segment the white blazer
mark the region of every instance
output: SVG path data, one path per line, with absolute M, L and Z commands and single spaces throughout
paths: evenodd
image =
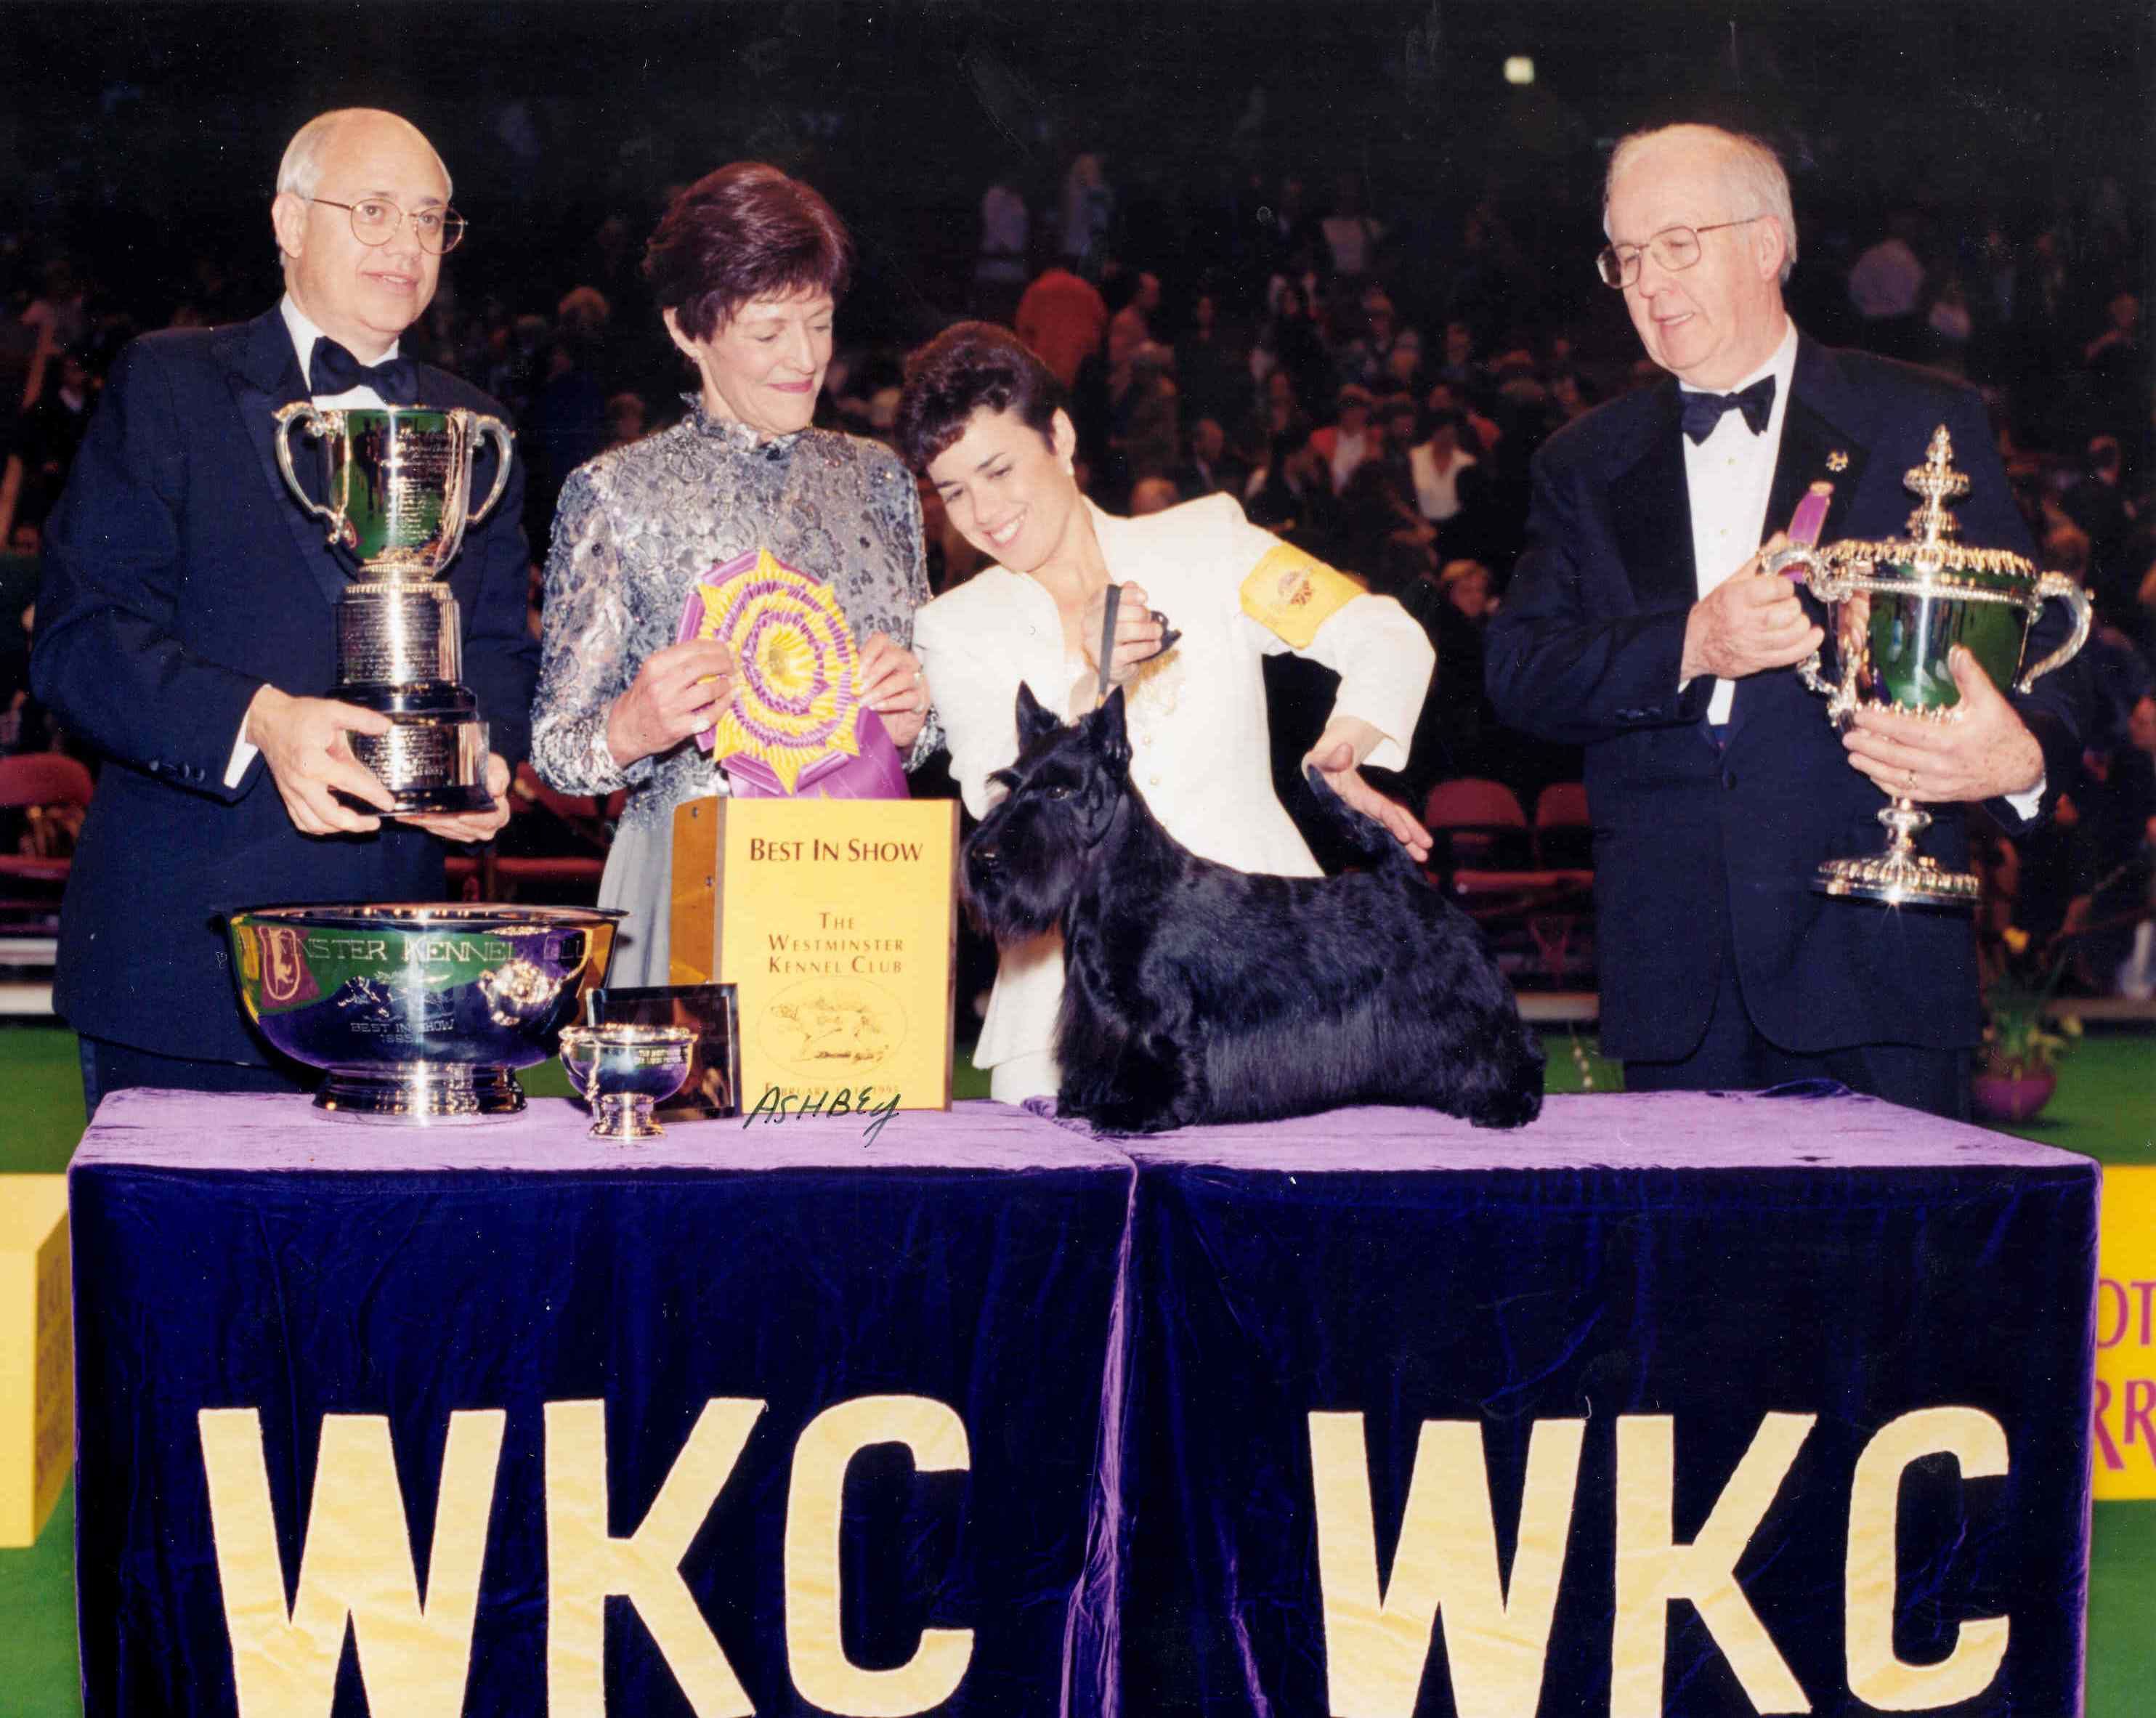
M 1321 870 L 1273 791 L 1262 658 L 1292 648 L 1242 608 L 1242 582 L 1282 542 L 1248 521 L 1234 498 L 1218 494 L 1152 515 L 1125 520 L 1091 509 L 1111 580 L 1137 583 L 1182 635 L 1173 649 L 1141 669 L 1125 688 L 1133 782 L 1168 833 L 1197 854 L 1249 872 L 1317 876 Z M 1022 680 L 1045 708 L 1074 716 L 1092 705 L 1091 676 L 1071 710 L 1074 683 L 1088 673 L 1081 659 L 1069 657 L 1054 597 L 1034 578 L 992 566 L 917 612 L 913 641 L 948 739 L 953 773 L 968 809 L 978 818 L 990 809 L 989 776 L 1016 758 L 1015 697 Z M 1362 718 L 1384 736 L 1367 762 L 1401 768 L 1431 676 L 1435 657 L 1421 627 L 1391 597 L 1356 595 L 1322 623 L 1303 654 L 1342 676 L 1332 715 Z M 1051 1050 L 1062 986 L 1060 936 L 1055 932 L 1004 951 L 974 1060 L 978 1068 Z

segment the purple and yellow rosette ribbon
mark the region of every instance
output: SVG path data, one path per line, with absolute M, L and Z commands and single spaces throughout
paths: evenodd
M 864 756 L 865 741 L 890 741 L 860 699 L 860 652 L 846 618 L 829 585 L 758 549 L 716 567 L 690 592 L 679 637 L 715 640 L 727 645 L 735 662 L 733 697 L 698 744 L 717 755 L 736 792 L 796 793 L 831 779 L 833 772 Z M 847 792 L 833 782 L 839 797 L 885 797 Z

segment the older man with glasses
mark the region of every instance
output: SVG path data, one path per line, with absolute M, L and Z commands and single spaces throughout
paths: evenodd
M 1833 485 L 1822 540 L 1902 536 L 1913 502 L 1901 484 L 1943 423 L 1972 489 L 1959 515 L 1967 541 L 2031 555 L 1980 400 L 1947 378 L 1802 337 L 1782 303 L 1798 244 L 1787 177 L 1772 151 L 1756 140 L 1696 125 L 1627 136 L 1609 165 L 1599 278 L 1623 296 L 1647 354 L 1669 378 L 1592 412 L 1552 438 L 1535 459 L 1529 540 L 1486 640 L 1486 687 L 1503 721 L 1584 747 L 1595 847 L 1603 1049 L 1624 1061 L 1630 1089 L 1749 1089 L 1818 1076 L 1936 1113 L 1962 1114 L 1979 1018 L 1972 927 L 1965 915 L 1828 899 L 1810 886 L 1818 862 L 1874 845 L 1883 788 L 1940 805 L 1981 802 L 2009 832 L 2039 821 L 2076 767 L 2081 680 L 2071 670 L 2049 675 L 2033 695 L 2005 695 L 1958 649 L 1952 665 L 1963 703 L 1948 721 L 1865 712 L 1840 736 L 1791 669 L 1821 642 L 1819 613 L 1762 564 L 1810 485 Z M 1966 832 L 1956 817 L 1941 818 L 1927 843 L 1943 864 L 1965 864 Z M 2064 635 L 2064 609 L 2053 604 L 2029 646 L 2039 656 Z
M 352 754 L 347 735 L 386 731 L 383 715 L 335 699 L 334 605 L 349 576 L 279 477 L 273 443 L 276 408 L 303 397 L 325 407 L 501 408 L 468 384 L 402 355 L 398 341 L 433 298 L 443 257 L 465 234 L 446 170 L 426 137 L 402 117 L 372 109 L 322 114 L 299 131 L 285 152 L 270 211 L 287 287 L 280 303 L 252 321 L 222 329 L 169 331 L 135 341 L 119 357 L 49 530 L 31 676 L 38 695 L 104 757 L 62 912 L 55 1003 L 81 1037 L 86 1103 L 121 1085 L 275 1090 L 295 1083 L 244 1023 L 228 972 L 220 914 L 254 903 L 427 900 L 444 892 L 444 844 L 485 839 L 506 822 L 510 766 L 526 750 L 536 648 L 528 632 L 521 469 L 487 521 L 470 531 L 447 576 L 464 617 L 464 677 L 490 726 L 491 811 L 385 818 L 388 794 Z M 495 474 L 484 455 L 474 479 L 483 495 Z

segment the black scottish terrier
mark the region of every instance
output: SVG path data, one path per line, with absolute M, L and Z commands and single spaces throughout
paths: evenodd
M 1389 831 L 1348 809 L 1312 771 L 1318 794 L 1372 867 L 1332 879 L 1250 874 L 1197 857 L 1170 837 L 1132 787 L 1122 690 L 1072 726 L 1059 724 L 1021 685 L 1016 706 L 1021 756 L 993 778 L 1009 791 L 965 844 L 965 890 L 976 922 L 1004 943 L 1062 926 L 1066 977 L 1056 1041 L 1062 1073 L 1058 1108 L 1111 1132 L 1147 1133 L 1201 1123 L 1274 1119 L 1357 1103 L 1428 1105 L 1483 1126 L 1512 1127 L 1533 1121 L 1542 1106 L 1543 1055 L 1472 921 L 1427 884 Z

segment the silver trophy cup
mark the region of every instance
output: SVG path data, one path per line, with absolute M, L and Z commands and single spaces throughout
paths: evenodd
M 459 606 L 441 575 L 459 551 L 466 526 L 484 519 L 501 498 L 510 477 L 511 434 L 500 419 L 463 408 L 403 408 L 322 409 L 300 400 L 276 412 L 276 454 L 285 481 L 301 505 L 326 522 L 328 542 L 352 564 L 355 578 L 336 605 L 337 698 L 388 715 L 393 726 L 383 736 L 349 735 L 352 753 L 382 782 L 399 813 L 485 810 L 493 803 L 485 782 L 489 737 L 473 695 L 461 685 L 461 628 Z M 325 502 L 308 496 L 292 465 L 290 433 L 295 424 L 321 446 Z M 470 505 L 473 459 L 480 443 L 491 437 L 501 454 L 492 489 L 475 510 Z

